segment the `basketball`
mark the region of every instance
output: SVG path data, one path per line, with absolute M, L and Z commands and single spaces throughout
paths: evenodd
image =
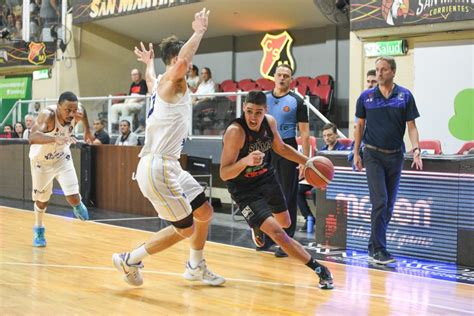
M 321 156 L 317 156 L 308 160 L 305 165 L 304 175 L 307 182 L 314 187 L 323 189 L 327 187 L 327 186 L 334 177 L 334 166 L 332 162 L 328 158 Z

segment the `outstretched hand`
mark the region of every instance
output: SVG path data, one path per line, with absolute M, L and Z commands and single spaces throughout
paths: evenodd
M 204 7 L 201 11 L 196 13 L 195 16 L 193 23 L 192 21 L 192 26 L 193 30 L 197 33 L 203 34 L 207 29 L 208 25 L 208 19 L 210 12 L 210 11 L 205 9 Z
M 149 43 L 149 49 L 147 50 L 144 45 L 143 42 L 140 42 L 140 48 L 135 47 L 134 50 L 135 55 L 137 56 L 137 60 L 147 64 L 154 59 L 154 55 L 153 44 L 151 43 Z

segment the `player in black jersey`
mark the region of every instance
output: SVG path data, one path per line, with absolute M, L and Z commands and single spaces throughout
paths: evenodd
M 333 289 L 333 278 L 328 268 L 318 263 L 298 242 L 287 235 L 283 228 L 288 227 L 291 223 L 284 196 L 276 177 L 275 171 L 270 162 L 270 149 L 274 151 L 280 155 L 299 164 L 305 164 L 308 158 L 290 146 L 284 143 L 278 133 L 275 119 L 271 116 L 266 114 L 267 107 L 265 93 L 258 91 L 250 91 L 245 101 L 243 116 L 234 120 L 225 131 L 223 138 L 223 147 L 221 159 L 220 176 L 227 184 L 229 192 L 240 208 L 244 217 L 252 229 L 254 240 L 258 246 L 262 241 L 262 231 L 271 238 L 290 256 L 300 261 L 316 272 L 319 277 L 319 287 L 325 289 Z

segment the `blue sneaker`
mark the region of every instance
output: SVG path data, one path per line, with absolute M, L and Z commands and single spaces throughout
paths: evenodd
M 73 208 L 74 215 L 82 221 L 89 220 L 89 216 L 88 211 L 85 205 L 81 202 L 80 204 L 74 207 Z
M 44 247 L 46 246 L 45 233 L 45 229 L 44 227 L 40 227 L 34 226 L 33 229 L 34 234 L 33 245 L 35 247 Z

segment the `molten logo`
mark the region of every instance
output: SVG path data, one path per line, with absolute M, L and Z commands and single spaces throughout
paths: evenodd
M 285 31 L 280 34 L 276 35 L 266 34 L 262 40 L 261 43 L 264 52 L 260 67 L 260 72 L 263 77 L 269 79 L 274 80 L 274 74 L 277 67 L 281 64 L 288 64 L 294 71 L 295 67 L 293 58 L 291 54 L 291 47 L 293 40 L 288 33 Z
M 47 57 L 46 54 L 45 50 L 46 48 L 44 43 L 38 43 L 32 42 L 29 44 L 29 48 L 28 61 L 32 64 L 37 65 L 45 63 Z

